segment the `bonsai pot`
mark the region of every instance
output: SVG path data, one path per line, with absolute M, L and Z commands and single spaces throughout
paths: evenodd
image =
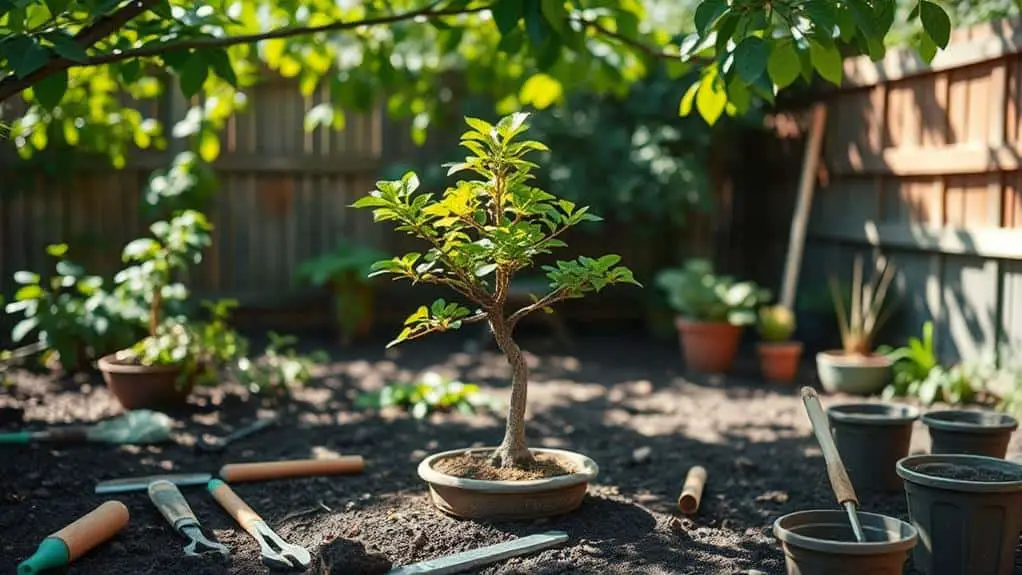
M 682 351 L 686 365 L 690 370 L 706 373 L 721 373 L 730 371 L 736 354 L 741 335 L 741 327 L 725 322 L 698 322 L 679 317 L 676 320 L 676 327 L 679 332 Z
M 435 454 L 423 459 L 418 468 L 418 475 L 428 483 L 432 502 L 439 510 L 464 519 L 521 520 L 542 518 L 568 513 L 578 508 L 584 499 L 588 483 L 598 475 L 598 467 L 593 460 L 583 455 L 565 450 L 536 448 L 530 450 L 535 454 L 548 454 L 558 457 L 564 464 L 573 468 L 574 473 L 542 479 L 516 481 L 512 480 L 483 480 L 458 477 L 441 472 L 434 468 L 434 464 L 442 459 L 460 455 L 493 452 L 494 448 L 452 450 Z
M 899 404 L 885 404 L 866 403 L 834 406 L 826 410 L 836 445 L 856 491 L 900 491 L 904 486 L 896 471 L 896 463 L 909 454 L 913 424 L 920 414 L 916 408 Z
M 897 472 L 904 480 L 911 523 L 919 532 L 922 543 L 914 549 L 913 559 L 914 567 L 927 575 L 1010 575 L 1014 569 L 1015 552 L 1022 526 L 1022 466 L 1002 459 L 974 455 L 952 454 L 908 456 L 897 463 Z
M 886 384 L 890 375 L 892 360 L 880 354 L 862 355 L 851 355 L 841 351 L 822 351 L 816 355 L 818 377 L 824 390 L 831 393 L 837 392 L 860 395 L 869 395 L 879 392 Z
M 178 365 L 164 366 L 145 366 L 123 361 L 117 358 L 117 354 L 112 354 L 98 359 L 98 367 L 107 386 L 125 409 L 153 408 L 180 405 L 185 403 L 194 386 L 194 377 L 189 377 L 183 382 L 178 381 L 184 367 Z
M 1010 415 L 990 412 L 959 410 L 946 410 L 928 413 L 922 416 L 922 421 L 928 427 L 931 439 L 931 453 L 936 454 L 952 453 L 981 455 L 1004 459 L 1012 433 L 1018 426 L 1018 421 Z
M 761 369 L 764 378 L 771 382 L 789 383 L 793 381 L 797 373 L 803 347 L 800 342 L 792 341 L 785 342 L 757 342 L 757 352 L 759 356 Z
M 917 545 L 918 533 L 912 525 L 891 517 L 860 511 L 857 514 L 867 541 L 859 543 L 856 539 L 844 510 L 810 510 L 792 513 L 781 517 L 774 522 L 773 534 L 781 541 L 788 575 L 901 575 L 910 550 Z

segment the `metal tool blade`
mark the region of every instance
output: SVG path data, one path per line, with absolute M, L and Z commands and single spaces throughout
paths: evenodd
M 534 552 L 565 542 L 568 538 L 567 533 L 560 531 L 550 531 L 524 537 L 506 542 L 475 549 L 432 560 L 395 568 L 388 572 L 388 575 L 404 575 L 423 574 L 438 575 L 459 573 L 501 560 Z
M 155 481 L 166 480 L 178 486 L 188 486 L 205 485 L 213 476 L 209 473 L 182 473 L 180 474 L 169 474 L 134 477 L 103 481 L 97 484 L 94 493 L 99 494 L 119 493 L 146 490 L 149 484 Z

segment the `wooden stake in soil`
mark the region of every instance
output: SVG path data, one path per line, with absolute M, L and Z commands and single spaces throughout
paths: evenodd
M 678 500 L 678 507 L 681 512 L 687 515 L 695 514 L 698 509 L 707 477 L 707 473 L 704 467 L 698 466 L 694 466 L 689 471 L 686 477 L 682 492 Z

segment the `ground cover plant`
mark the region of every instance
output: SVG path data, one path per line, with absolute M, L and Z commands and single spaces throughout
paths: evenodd
M 441 194 L 419 191 L 418 177 L 411 171 L 399 180 L 378 182 L 377 188 L 353 206 L 372 209 L 375 221 L 394 221 L 397 229 L 420 239 L 429 247 L 424 253 L 415 252 L 374 263 L 375 275 L 388 274 L 417 283 L 436 284 L 448 287 L 479 308 L 472 310 L 459 303 L 438 299 L 430 306 L 421 306 L 407 318 L 404 329 L 389 345 L 416 339 L 431 333 L 455 329 L 469 323 L 487 321 L 498 345 L 512 367 L 512 388 L 504 438 L 490 460 L 497 467 L 526 466 L 535 460 L 525 442 L 525 417 L 529 368 L 512 334 L 518 322 L 527 315 L 565 299 L 581 297 L 615 283 L 637 283 L 629 269 L 619 264 L 621 257 L 611 254 L 597 258 L 583 257 L 542 266 L 549 281 L 549 291 L 530 304 L 508 314 L 505 308 L 510 283 L 515 273 L 533 266 L 538 259 L 565 245 L 558 237 L 578 223 L 600 219 L 584 208 L 531 185 L 533 165 L 526 157 L 531 151 L 546 150 L 544 143 L 519 138 L 528 128 L 525 112 L 505 116 L 495 125 L 476 118 L 465 118 L 470 129 L 462 134 L 461 143 L 471 154 L 448 168 L 449 175 L 467 172 L 477 179 L 461 179 Z

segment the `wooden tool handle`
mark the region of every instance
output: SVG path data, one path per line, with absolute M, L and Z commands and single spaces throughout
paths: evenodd
M 160 480 L 150 483 L 147 490 L 150 498 L 161 514 L 176 530 L 184 523 L 197 523 L 197 518 L 177 486 L 167 480 Z
M 50 536 L 61 539 L 67 546 L 69 551 L 69 560 L 73 561 L 97 545 L 112 537 L 128 523 L 130 513 L 124 504 L 115 500 L 105 502 L 87 514 L 83 516 Z
M 686 477 L 682 492 L 677 502 L 680 511 L 688 515 L 694 514 L 698 509 L 701 499 L 704 487 L 707 480 L 707 472 L 702 466 L 694 466 L 689 471 Z
M 857 507 L 859 503 L 853 487 L 831 435 L 829 421 L 823 409 L 816 391 L 810 387 L 803 387 L 801 393 L 813 430 L 824 456 L 831 486 L 839 504 L 843 505 L 848 502 L 853 502 Z
M 360 473 L 364 468 L 364 459 L 360 456 L 343 456 L 338 458 L 319 460 L 298 460 L 271 462 L 227 464 L 220 469 L 219 475 L 224 481 L 231 482 L 257 481 L 271 479 Z
M 255 528 L 255 523 L 263 521 L 261 517 L 244 502 L 227 484 L 220 480 L 214 479 L 208 483 L 208 489 L 216 500 L 235 520 L 241 526 L 251 535 L 258 539 L 260 536 Z

